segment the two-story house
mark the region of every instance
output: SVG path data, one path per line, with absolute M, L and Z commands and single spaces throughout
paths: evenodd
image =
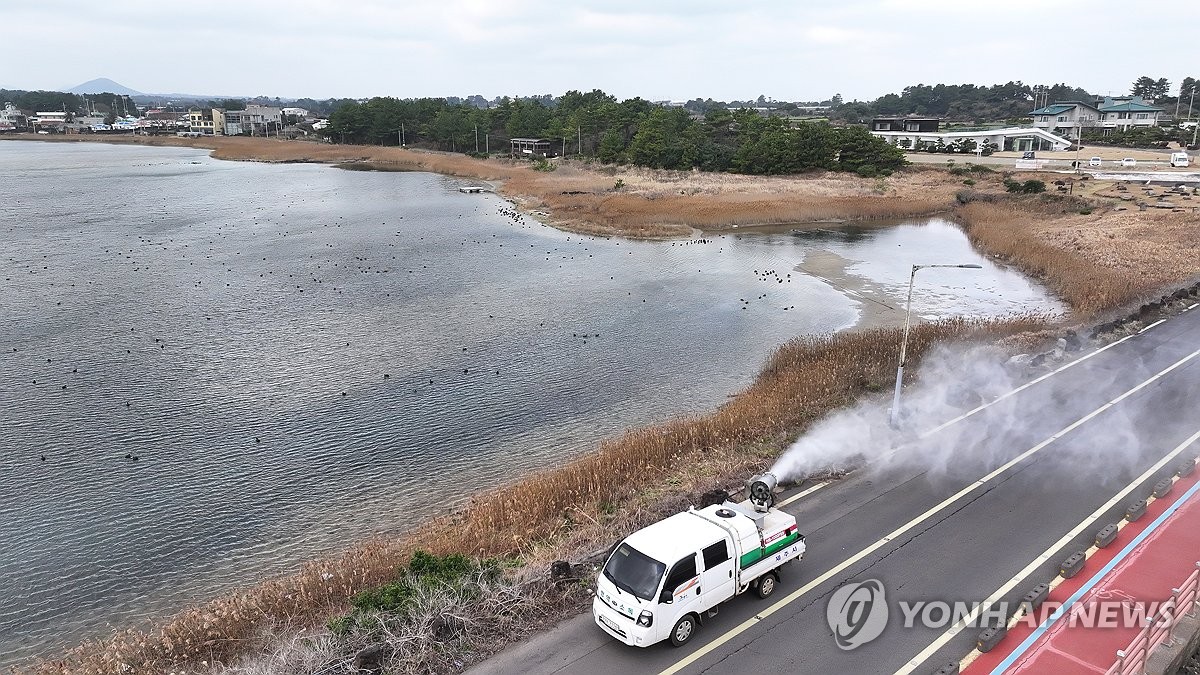
M 1033 118 L 1033 126 L 1069 138 L 1078 139 L 1081 131 L 1100 126 L 1102 115 L 1100 109 L 1093 105 L 1078 101 L 1066 101 L 1054 103 L 1032 111 L 1027 114 Z
M 936 132 L 939 130 L 940 119 L 931 117 L 877 117 L 871 121 L 870 131 L 890 132 L 892 131 L 913 133 Z
M 231 136 L 240 135 L 277 135 L 282 127 L 282 113 L 281 108 L 257 105 L 250 105 L 241 111 L 225 111 L 224 133 Z
M 0 131 L 13 131 L 24 128 L 27 124 L 26 117 L 23 112 L 15 107 L 13 103 L 7 102 L 0 111 Z
M 1165 109 L 1147 103 L 1139 96 L 1129 96 L 1125 97 L 1107 97 L 1099 104 L 1098 109 L 1102 115 L 1101 125 L 1107 134 L 1112 130 L 1125 131 L 1132 127 L 1151 126 L 1157 126 L 1159 116 Z

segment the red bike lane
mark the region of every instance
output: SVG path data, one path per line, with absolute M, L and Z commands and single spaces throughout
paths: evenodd
M 1148 504 L 1145 515 L 1121 528 L 1115 540 L 1104 548 L 1094 549 L 1087 559 L 1083 572 L 1053 588 L 1043 605 L 1011 627 L 1003 642 L 991 651 L 977 656 L 963 672 L 975 675 L 986 673 L 1017 673 L 1069 675 L 1139 672 L 1138 663 L 1165 637 L 1171 621 L 1158 621 L 1147 630 L 1148 618 L 1157 615 L 1178 588 L 1177 602 L 1183 614 L 1195 611 L 1200 572 L 1200 471 L 1175 482 L 1170 492 Z M 1118 661 L 1117 650 L 1127 651 L 1123 666 Z

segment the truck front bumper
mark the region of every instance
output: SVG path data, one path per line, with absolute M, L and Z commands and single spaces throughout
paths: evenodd
M 629 646 L 645 647 L 658 641 L 656 626 L 644 627 L 637 625 L 635 620 L 627 616 L 621 615 L 604 603 L 596 596 L 593 601 L 593 617 L 596 624 L 609 635 Z

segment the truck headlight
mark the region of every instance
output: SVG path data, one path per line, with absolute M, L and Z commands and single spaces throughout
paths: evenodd
M 647 610 L 643 610 L 640 614 L 636 622 L 638 626 L 647 627 L 652 626 L 653 620 L 653 615 L 651 611 Z

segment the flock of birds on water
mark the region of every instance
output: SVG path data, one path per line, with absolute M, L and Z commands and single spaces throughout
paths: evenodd
M 273 289 L 280 291 L 287 287 L 299 294 L 307 291 L 311 294 L 325 289 L 342 296 L 352 282 L 346 279 L 345 272 L 349 271 L 361 275 L 386 275 L 403 268 L 408 275 L 439 275 L 436 262 L 417 265 L 415 257 L 406 260 L 377 248 L 346 257 L 335 252 L 340 245 L 326 241 L 320 244 L 325 253 L 320 259 L 317 253 L 309 253 L 307 257 L 312 266 L 310 273 L 302 273 L 294 261 L 279 267 L 268 256 L 259 256 L 257 275 L 261 280 L 271 278 L 270 286 L 256 288 L 244 283 L 246 278 L 237 278 L 227 281 L 218 278 L 220 274 L 245 273 L 249 263 L 237 264 L 245 250 L 228 250 L 239 243 L 244 247 L 251 243 L 235 224 L 218 225 L 213 235 L 203 241 L 189 240 L 176 242 L 174 237 L 159 238 L 142 234 L 131 234 L 138 246 L 120 249 L 110 245 L 102 249 L 108 261 L 115 261 L 126 269 L 115 274 L 174 271 L 174 266 L 196 267 L 198 262 L 204 270 L 199 278 L 189 282 L 193 289 L 206 290 L 214 286 L 230 289 L 227 301 L 233 307 L 255 303 L 255 295 Z M 588 246 L 600 239 L 593 236 L 567 235 L 561 246 L 549 246 L 539 250 L 537 242 L 528 244 L 545 262 L 556 261 L 560 269 L 578 258 L 595 256 Z M 250 237 L 258 237 L 261 232 L 270 236 L 298 238 L 316 234 L 316 230 L 265 229 L 286 227 L 287 209 L 297 204 L 293 200 L 279 212 L 279 221 L 263 212 L 269 209 L 263 205 L 243 226 L 250 226 Z M 11 273 L 5 276 L 5 282 L 12 282 L 12 270 L 27 268 L 27 274 L 50 273 L 50 254 L 43 254 L 37 262 L 10 257 L 7 263 Z M 530 222 L 525 214 L 505 202 L 498 206 L 497 213 L 519 229 L 530 229 L 548 227 L 537 221 Z M 791 283 L 791 273 L 780 274 L 777 270 L 753 270 L 756 280 L 762 282 Z M 458 242 L 460 247 L 496 245 L 497 251 L 506 245 L 495 232 L 484 239 L 463 239 Z M 149 215 L 147 226 L 168 225 L 178 216 L 165 207 Z M 663 242 L 671 247 L 710 245 L 718 242 L 712 238 L 703 237 L 692 240 Z M 572 339 L 584 344 L 602 338 L 601 332 L 575 332 L 570 333 Z M 154 249 L 170 253 L 173 249 L 179 258 L 156 262 L 148 254 Z M 403 230 L 395 230 L 394 238 L 409 237 L 410 246 L 415 244 L 418 254 L 425 237 L 420 235 L 415 243 Z M 475 372 L 493 372 L 498 377 L 502 370 L 467 366 L 461 370 L 465 376 Z M 741 309 L 748 309 L 753 301 L 768 301 L 768 293 L 762 293 L 751 300 L 744 298 L 739 299 Z M 344 214 L 321 226 L 337 228 L 350 224 Z M 168 346 L 167 339 L 154 337 L 149 345 L 165 352 Z M 139 455 L 129 452 L 122 458 L 130 462 L 139 461 Z M 634 249 L 638 244 L 624 242 L 630 256 L 635 255 Z M 132 356 L 135 348 L 144 351 L 136 344 L 124 349 L 125 354 Z M 45 385 L 47 380 L 33 377 L 32 385 Z M 339 307 L 327 303 L 324 311 L 335 312 Z M 348 237 L 341 243 L 353 245 L 358 242 Z M 382 373 L 382 380 L 392 380 L 391 373 Z M 130 327 L 130 334 L 137 335 L 139 327 Z M 103 275 L 114 274 L 113 269 L 103 269 Z M 205 321 L 212 321 L 214 317 L 209 313 L 203 317 Z M 794 310 L 795 305 L 781 307 L 783 311 Z M 71 376 L 79 373 L 78 366 L 70 370 Z M 622 241 L 610 242 L 610 246 L 622 246 Z M 59 389 L 66 392 L 68 384 L 59 384 Z M 250 291 L 251 295 L 238 296 L 240 291 Z M 496 319 L 495 313 L 486 315 L 490 321 Z M 129 408 L 134 404 L 126 399 L 124 407 Z M 46 358 L 46 364 L 54 364 L 54 358 Z M 342 391 L 339 398 L 349 397 L 348 392 Z M 395 248 L 397 244 L 389 241 L 387 248 Z M 428 385 L 435 385 L 435 379 L 428 378 Z M 383 297 L 391 297 L 391 291 L 384 291 Z M 69 288 L 76 288 L 76 282 L 69 282 Z M 62 300 L 55 300 L 55 306 L 62 306 Z M 538 328 L 545 328 L 545 322 L 538 322 Z M 40 461 L 47 461 L 47 456 L 40 454 Z M 379 223 L 381 227 L 389 225 L 386 220 Z M 404 215 L 397 215 L 396 220 L 404 220 Z M 640 298 L 641 303 L 647 303 L 649 298 Z M 461 219 L 467 214 L 459 213 L 456 218 Z M 440 246 L 440 242 L 431 242 L 431 246 Z M 234 288 L 239 280 L 243 288 Z M 520 257 L 522 253 L 514 252 L 513 257 Z M 261 443 L 261 438 L 255 437 L 255 443 Z M 469 350 L 465 346 L 460 349 L 465 353 Z M 18 347 L 12 347 L 12 352 L 18 352 Z M 630 298 L 634 291 L 626 291 Z

